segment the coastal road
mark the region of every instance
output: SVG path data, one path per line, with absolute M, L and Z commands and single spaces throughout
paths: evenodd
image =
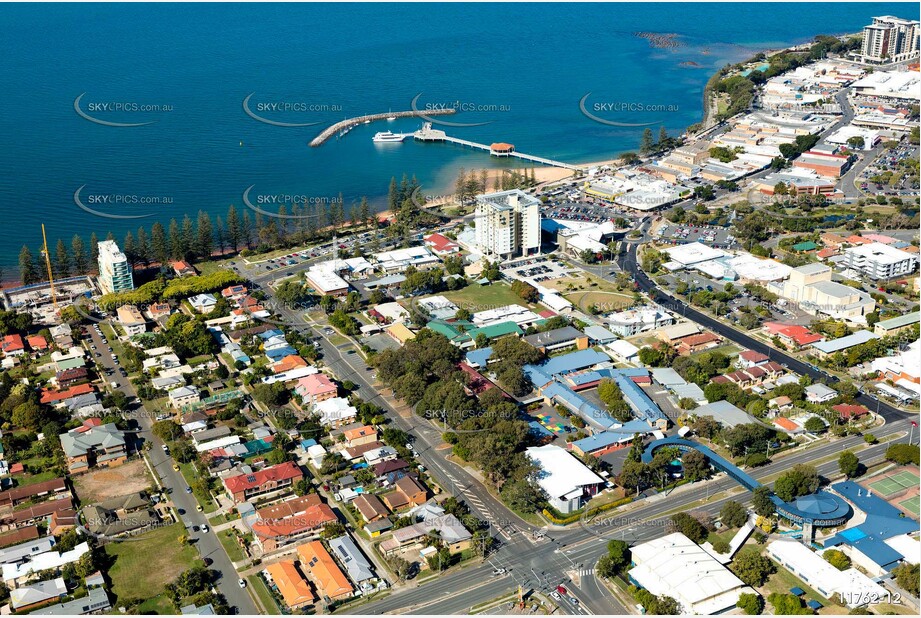
M 251 615 L 260 612 L 247 591 L 238 587 L 238 575 L 230 560 L 213 530 L 206 533 L 192 531 L 193 526 L 200 527 L 208 523 L 207 518 L 196 510 L 197 502 L 194 495 L 186 493 L 187 483 L 180 473 L 172 469 L 174 460 L 162 450 L 163 442 L 152 433 L 153 413 L 142 407 L 127 413 L 126 417 L 136 420 L 140 429 L 137 433 L 139 439 L 153 447 L 147 452 L 147 459 L 159 477 L 162 485 L 166 488 L 175 507 L 185 512 L 179 518 L 188 530 L 189 538 L 193 540 L 201 556 L 212 560 L 209 568 L 219 573 L 217 585 L 230 607 L 235 609 L 236 613 Z M 118 390 L 136 401 L 140 401 L 134 388 L 128 379 L 121 376 L 111 354 L 106 352 L 106 346 L 91 325 L 87 330 L 101 357 L 96 359 L 103 367 L 114 369 L 114 373 L 106 378 L 107 382 L 116 382 Z

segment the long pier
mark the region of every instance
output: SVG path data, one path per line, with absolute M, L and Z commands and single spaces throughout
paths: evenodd
M 453 114 L 457 111 L 452 108 L 434 110 L 416 110 L 397 112 L 392 112 L 373 114 L 350 118 L 337 122 L 321 132 L 318 136 L 311 141 L 309 145 L 312 147 L 319 147 L 333 136 L 343 131 L 347 131 L 360 124 L 393 118 L 422 117 L 430 116 L 449 115 Z
M 443 131 L 432 128 L 431 123 L 424 123 L 423 128 L 411 134 L 415 140 L 423 141 L 446 142 L 485 151 L 494 156 L 501 157 L 513 157 L 550 166 L 563 168 L 575 171 L 581 171 L 583 167 L 534 155 L 518 152 L 513 149 L 495 150 L 489 145 L 484 144 L 449 136 Z

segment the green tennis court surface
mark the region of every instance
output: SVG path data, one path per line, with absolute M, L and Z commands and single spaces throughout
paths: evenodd
M 915 496 L 899 503 L 901 507 L 911 512 L 917 517 L 921 513 L 921 502 L 918 501 L 921 500 L 921 496 Z
M 917 487 L 919 482 L 919 477 L 911 472 L 907 471 L 901 471 L 891 476 L 870 484 L 870 488 L 877 493 L 887 497 L 911 487 Z

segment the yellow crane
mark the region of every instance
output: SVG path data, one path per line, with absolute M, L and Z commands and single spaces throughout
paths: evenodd
M 51 294 L 54 307 L 56 311 L 58 308 L 56 301 L 56 297 L 53 278 L 52 269 L 50 258 L 50 252 L 48 249 L 45 228 L 44 224 L 42 222 L 43 248 L 43 252 L 45 259 L 49 280 Z

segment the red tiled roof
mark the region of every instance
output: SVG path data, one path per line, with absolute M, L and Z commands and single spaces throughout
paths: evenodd
M 276 363 L 272 367 L 272 371 L 276 374 L 291 370 L 300 367 L 307 367 L 308 365 L 307 361 L 296 355 L 288 355 Z
M 90 393 L 95 391 L 95 387 L 91 384 L 81 384 L 62 391 L 54 391 L 46 389 L 42 390 L 40 401 L 43 404 L 53 403 L 76 396 Z
M 748 362 L 757 363 L 769 360 L 768 356 L 752 350 L 745 350 L 739 354 L 739 358 Z
M 47 342 L 44 337 L 38 335 L 34 335 L 27 338 L 27 342 L 30 348 L 35 350 L 39 350 L 46 349 L 48 346 Z
M 803 346 L 823 340 L 822 336 L 811 332 L 805 327 L 798 325 L 790 325 L 774 322 L 765 323 L 765 328 L 772 334 L 783 336 L 793 340 L 798 345 Z
M 432 246 L 437 251 L 445 252 L 444 251 L 456 250 L 459 248 L 458 244 L 453 241 L 449 238 L 439 233 L 434 233 L 424 238 L 424 241 Z
M 0 346 L 3 352 L 5 353 L 17 351 L 25 349 L 24 343 L 22 337 L 18 334 L 13 333 L 4 337 Z
M 842 418 L 860 417 L 870 412 L 867 408 L 861 405 L 851 404 L 838 404 L 832 407 L 832 409 L 839 413 Z
M 302 478 L 303 474 L 296 464 L 292 462 L 287 462 L 256 471 L 251 474 L 242 474 L 237 476 L 224 479 L 224 484 L 228 491 L 234 494 L 259 487 L 268 482 L 277 481 L 292 480 Z
M 784 417 L 779 417 L 774 419 L 773 418 L 773 423 L 783 429 L 790 431 L 794 431 L 800 428 L 792 421 Z
M 709 332 L 689 336 L 681 339 L 680 340 L 679 344 L 691 347 L 708 343 L 722 341 L 719 337 Z

